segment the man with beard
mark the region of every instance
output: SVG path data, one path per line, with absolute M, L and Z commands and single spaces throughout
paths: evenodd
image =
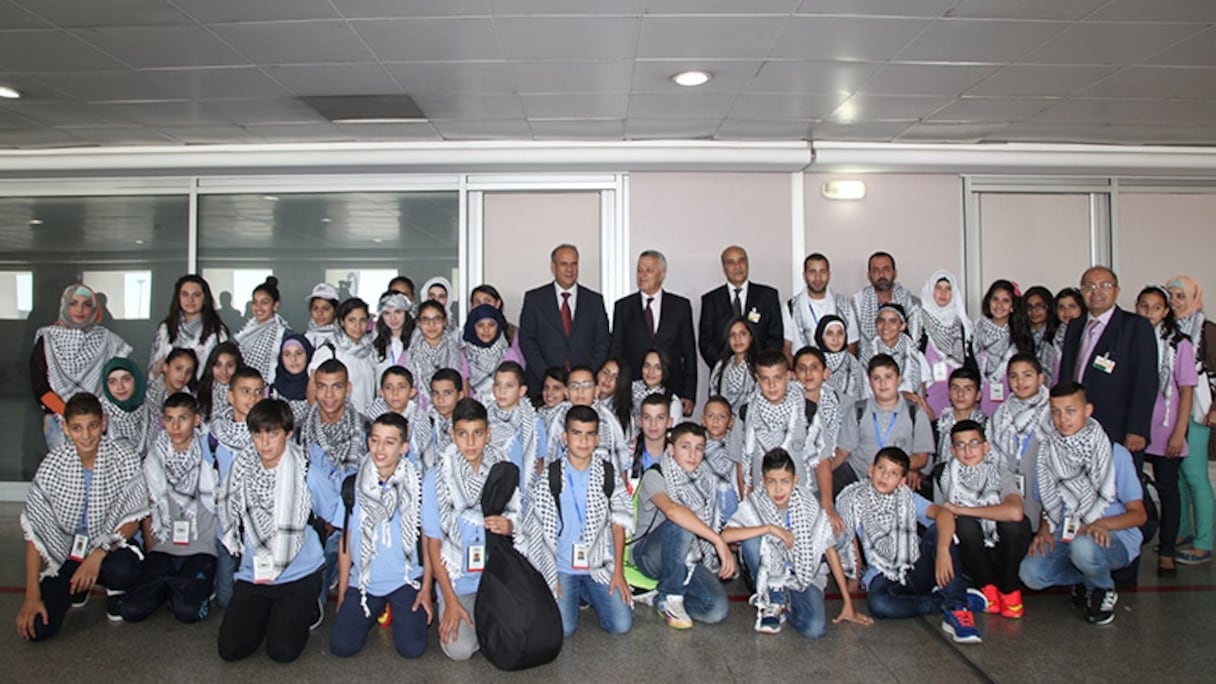
M 790 298 L 784 311 L 787 356 L 807 346 L 815 346 L 815 333 L 821 319 L 829 315 L 839 316 L 846 324 L 846 337 L 850 352 L 856 355 L 859 332 L 853 309 L 847 297 L 830 289 L 829 285 L 831 277 L 830 262 L 825 255 L 815 252 L 805 258 L 803 273 L 806 288 Z
M 894 257 L 887 252 L 878 251 L 869 256 L 867 275 L 870 284 L 852 296 L 852 305 L 861 343 L 868 343 L 877 336 L 876 320 L 879 307 L 892 302 L 900 304 L 908 314 L 907 331 L 914 341 L 919 341 L 921 334 L 920 301 L 897 280 L 897 271 Z M 852 341 L 850 335 L 850 349 L 855 350 L 856 346 Z

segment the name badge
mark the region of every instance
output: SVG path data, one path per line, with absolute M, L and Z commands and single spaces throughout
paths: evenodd
M 272 557 L 255 554 L 253 560 L 254 582 L 258 584 L 267 584 L 272 582 L 276 577 L 275 565 Z
M 176 545 L 187 545 L 190 543 L 191 529 L 191 525 L 189 521 L 185 520 L 175 520 L 173 523 L 173 530 L 172 543 Z
M 1024 498 L 1027 496 L 1026 489 L 1025 476 L 1021 474 L 1014 474 L 1015 484 L 1020 496 Z
M 485 545 L 477 544 L 479 545 L 471 545 L 468 549 L 467 570 L 470 572 L 483 572 L 485 565 Z
M 1061 540 L 1065 542 L 1071 542 L 1076 536 L 1080 528 L 1080 520 L 1075 516 L 1068 516 L 1065 519 L 1061 536 Z
M 747 317 L 748 321 L 754 324 L 758 324 L 761 319 L 761 314 L 753 308 L 748 312 Z
M 1003 402 L 1004 398 L 1004 386 L 999 382 L 993 382 L 989 387 L 989 398 L 993 400 L 993 402 Z
M 75 534 L 69 556 L 69 560 L 78 561 L 83 561 L 89 549 L 89 537 L 85 534 Z
M 1116 364 L 1114 360 L 1110 359 L 1108 355 L 1094 357 L 1092 364 L 1094 368 L 1102 371 L 1108 374 L 1111 374 L 1115 368 Z
M 586 545 L 580 542 L 577 542 L 572 545 L 571 567 L 575 570 L 585 570 L 589 569 L 589 563 L 588 550 Z
M 947 364 L 943 361 L 938 361 L 932 364 L 932 376 L 934 382 L 944 382 L 948 380 L 948 371 Z

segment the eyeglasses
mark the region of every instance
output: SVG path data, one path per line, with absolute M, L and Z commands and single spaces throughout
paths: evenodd
M 958 441 L 953 443 L 953 448 L 960 451 L 970 449 L 974 450 L 980 448 L 986 443 L 982 440 L 978 439 L 972 439 L 972 440 L 965 442 Z
M 583 389 L 590 389 L 595 387 L 596 383 L 592 381 L 584 381 L 580 382 L 571 382 L 567 384 L 568 389 L 578 390 Z
M 1107 281 L 1097 283 L 1086 283 L 1081 285 L 1080 288 L 1083 292 L 1093 292 L 1100 289 L 1104 291 L 1108 291 L 1113 289 L 1117 286 L 1113 282 Z
M 421 324 L 441 324 L 445 322 L 445 319 L 442 317 L 430 316 L 425 316 L 418 319 Z

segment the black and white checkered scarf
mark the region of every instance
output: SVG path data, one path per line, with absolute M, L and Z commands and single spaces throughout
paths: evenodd
M 1002 468 L 996 461 L 985 459 L 973 466 L 966 466 L 956 458 L 952 458 L 943 471 L 940 482 L 945 500 L 956 505 L 966 507 L 995 506 L 1001 503 Z M 986 517 L 979 517 L 985 547 L 994 547 L 999 540 L 996 521 Z
M 605 404 L 594 402 L 593 407 L 597 412 L 599 419 L 599 441 L 596 452 L 612 460 L 617 473 L 628 472 L 632 465 L 632 450 L 617 418 Z M 572 405 L 569 401 L 564 401 L 551 409 L 547 425 L 548 448 L 545 458 L 546 465 L 562 457 L 565 452 L 565 448 L 561 440 L 561 435 L 564 431 L 565 418 Z M 544 419 L 539 408 L 536 412 Z
M 231 409 L 227 414 L 215 416 L 210 425 L 210 432 L 216 438 L 217 442 L 235 453 L 239 452 L 252 447 L 252 436 L 245 421 L 235 421 L 232 416 Z
M 308 520 L 312 505 L 310 493 L 305 481 L 307 464 L 303 450 L 296 444 L 289 442 L 277 466 L 266 470 L 256 449 L 251 447 L 240 452 L 234 460 L 227 478 L 220 491 L 217 503 L 223 545 L 234 556 L 242 556 L 245 550 L 241 534 L 242 529 L 252 548 L 256 564 L 258 559 L 269 559 L 276 570 L 276 579 L 296 557 L 304 545 L 304 536 L 309 529 Z
M 1049 405 L 1049 390 L 1041 385 L 1036 394 L 1028 399 L 1022 399 L 1012 394 L 995 411 L 992 418 L 991 441 L 996 447 L 995 451 L 999 451 L 1011 458 L 1016 459 L 1020 453 L 1022 441 L 1048 424 Z
M 170 342 L 167 328 L 163 323 L 158 327 L 154 341 L 150 358 L 155 362 L 163 361 L 174 348 L 183 348 L 193 350 L 198 361 L 196 377 L 201 378 L 205 370 L 204 363 L 216 345 L 227 340 L 229 335 L 223 330 L 216 330 L 210 337 L 202 338 L 203 320 L 201 316 L 190 322 L 183 317 L 179 321 L 176 338 Z
M 834 390 L 825 384 L 821 386 L 820 398 L 813 418 L 807 427 L 807 432 L 802 459 L 808 474 L 813 472 L 823 454 L 831 455 L 834 453 L 841 423 L 840 399 Z
M 151 519 L 153 534 L 158 542 L 167 544 L 173 540 L 173 523 L 171 502 L 181 510 L 191 527 L 191 540 L 197 540 L 199 529 L 198 519 L 201 511 L 216 515 L 216 470 L 204 461 L 201 447 L 202 433 L 197 430 L 186 452 L 175 451 L 167 432 L 161 432 L 151 447 L 143 465 L 152 512 Z
M 245 364 L 259 371 L 267 385 L 273 384 L 277 369 L 278 360 L 284 334 L 289 330 L 289 326 L 281 316 L 276 313 L 264 323 L 260 323 L 254 318 L 250 318 L 234 338 L 238 346 Z
M 723 439 L 716 439 L 707 436 L 704 459 L 706 463 L 718 478 L 717 487 L 719 491 L 737 489 L 736 475 L 736 467 L 741 461 L 742 454 L 732 453 L 730 447 L 730 433 L 728 432 Z
M 762 537 L 759 568 L 755 579 L 756 589 L 753 602 L 759 605 L 769 604 L 769 590 L 782 590 L 803 591 L 814 584 L 822 590 L 826 586 L 827 576 L 822 570 L 825 552 L 833 546 L 834 537 L 829 520 L 820 514 L 820 508 L 814 496 L 797 487 L 792 491 L 787 505 L 788 521 L 785 512 L 779 510 L 763 487 L 758 487 L 742 503 L 727 525 L 733 527 L 756 527 L 774 525 L 791 530 L 795 545 L 788 549 L 778 536 L 767 534 Z
M 518 439 L 521 446 L 522 461 L 521 472 L 521 491 L 527 491 L 535 474 L 539 450 L 536 432 L 536 414 L 529 402 L 521 401 L 510 409 L 504 410 L 491 398 L 490 402 L 486 405 L 491 444 L 505 454 L 509 454 L 512 444 Z
M 611 499 L 604 495 L 603 486 L 606 473 L 602 457 L 592 457 L 589 468 L 585 523 L 580 540 L 586 545 L 588 553 L 588 568 L 593 579 L 600 584 L 609 584 L 614 568 L 614 555 L 612 525 L 619 525 L 630 535 L 634 528 L 632 503 L 626 488 L 615 482 Z M 578 524 L 576 520 L 564 519 L 559 522 L 558 511 L 562 503 L 553 497 L 548 480 L 548 472 L 534 479 L 529 491 L 529 504 L 523 523 L 524 538 L 523 552 L 554 590 L 557 585 L 557 545 L 562 525 Z M 560 466 L 564 493 L 569 462 L 563 459 Z
M 1016 351 L 1013 345 L 1008 324 L 999 326 L 986 316 L 981 316 L 975 321 L 973 343 L 975 352 L 983 378 L 993 385 L 1001 383 L 1006 374 L 1008 361 Z
M 1051 387 L 1055 368 L 1060 356 L 1061 347 L 1057 347 L 1052 340 L 1045 339 L 1045 327 L 1033 330 L 1032 335 L 1035 346 L 1036 354 L 1044 373 L 1047 385 Z M 1061 331 L 1067 326 L 1061 325 Z
M 951 458 L 951 439 L 950 431 L 958 421 L 956 420 L 953 409 L 947 407 L 938 418 L 936 425 L 938 438 L 936 463 L 947 463 Z M 972 420 L 986 427 L 988 423 L 988 418 L 977 405 L 966 418 Z
M 94 462 L 92 483 L 86 490 L 84 468 L 74 444 L 69 440 L 49 453 L 39 466 L 27 492 L 26 504 L 20 518 L 24 538 L 33 544 L 47 565 L 40 577 L 54 577 L 68 557 L 87 505 L 86 531 L 90 552 L 105 544 L 125 546 L 126 540 L 118 531 L 124 525 L 148 515 L 148 494 L 139 456 L 124 444 L 102 437 Z
M 367 449 L 367 421 L 354 408 L 348 399 L 345 405 L 342 416 L 337 423 L 327 424 L 322 421 L 319 403 L 311 406 L 298 431 L 298 441 L 306 450 L 313 444 L 317 444 L 331 464 L 339 471 L 344 471 L 355 467 Z
M 758 475 L 760 463 L 768 450 L 778 447 L 786 448 L 791 454 L 800 454 L 804 452 L 807 427 L 805 416 L 805 402 L 801 385 L 795 381 L 786 385 L 786 393 L 780 403 L 774 403 L 765 398 L 758 386 L 747 401 L 748 407 L 744 430 L 743 447 L 745 484 L 753 486 L 753 478 Z
M 47 368 L 47 378 L 51 387 L 60 398 L 66 401 L 78 393 L 85 392 L 100 395 L 103 382 L 101 375 L 106 362 L 115 357 L 128 357 L 133 350 L 125 341 L 104 327 L 96 325 L 80 329 L 57 324 L 39 328 L 35 336 L 35 342 L 42 339 Z
M 877 337 L 876 319 L 880 305 L 873 285 L 868 285 L 852 296 L 852 303 L 862 342 L 873 339 Z M 920 301 L 898 281 L 893 284 L 891 302 L 902 305 L 907 317 L 908 332 L 914 340 L 920 338 Z
M 392 475 L 381 484 L 374 459 L 368 456 L 363 458 L 356 478 L 356 499 L 360 512 L 358 523 L 360 531 L 359 568 L 358 584 L 364 616 L 371 617 L 367 601 L 367 589 L 370 579 L 372 562 L 378 543 L 391 548 L 395 540 L 403 546 L 405 561 L 402 578 L 417 590 L 420 584 L 409 577 L 421 561 L 417 556 L 421 502 L 421 480 L 418 472 L 408 458 L 401 458 Z M 394 536 L 391 521 L 398 512 L 401 516 L 398 534 Z
M 863 341 L 860 345 L 860 354 L 859 363 L 862 369 L 868 367 L 869 360 L 881 353 L 890 355 L 896 362 L 900 370 L 900 387 L 901 391 L 919 392 L 923 382 L 920 353 L 912 339 L 907 334 L 901 333 L 894 347 L 887 346 L 880 337 L 875 337 L 867 343 Z M 862 385 L 862 393 L 869 397 L 871 390 L 868 382 Z
M 666 486 L 666 493 L 674 502 L 688 509 L 707 525 L 717 533 L 723 525 L 717 505 L 717 477 L 709 466 L 703 460 L 692 473 L 685 472 L 670 454 L 665 453 L 659 463 Z M 722 565 L 715 548 L 708 540 L 697 537 L 691 546 L 685 562 L 690 571 L 699 563 L 715 573 Z
M 460 346 L 456 338 L 450 333 L 443 334 L 438 345 L 433 347 L 421 336 L 420 329 L 416 329 L 407 354 L 406 366 L 413 374 L 415 385 L 419 390 L 419 397 L 423 397 L 430 391 L 431 381 L 435 372 L 442 368 L 450 368 L 460 370 L 461 364 Z
M 1079 515 L 1082 524 L 1089 524 L 1101 518 L 1106 508 L 1117 499 L 1116 475 L 1110 440 L 1099 423 L 1090 416 L 1083 429 L 1066 438 L 1055 429 L 1044 429 L 1036 467 L 1036 474 L 1042 506 L 1052 532 L 1063 522 L 1065 515 Z
M 317 325 L 314 321 L 310 319 L 305 334 L 305 338 L 312 344 L 314 349 L 318 349 L 326 343 L 332 341 L 335 334 L 335 323 L 331 323 L 323 326 Z
M 919 559 L 916 509 L 912 491 L 905 485 L 901 485 L 891 494 L 882 494 L 867 480 L 851 484 L 842 491 L 837 500 L 837 509 L 850 532 L 855 532 L 859 527 L 865 532 L 862 536 L 863 550 L 869 564 L 891 581 L 904 584 L 907 574 Z
M 745 361 L 736 363 L 733 359 L 726 362 L 718 361 L 710 373 L 710 382 L 711 394 L 721 395 L 729 401 L 733 413 L 737 415 L 741 407 L 747 403 L 748 399 L 756 385 L 752 370 Z
M 815 335 L 818 327 L 818 323 L 811 314 L 811 301 L 808 291 L 804 288 L 787 301 L 787 307 L 800 334 L 800 339 L 814 345 Z M 828 315 L 838 316 L 843 322 L 850 313 L 851 307 L 848 297 L 837 293 L 828 288 L 825 293 L 825 299 L 833 302 L 834 312 L 825 315 L 821 320 Z M 846 341 L 848 336 L 846 327 Z
M 663 385 L 658 385 L 654 387 L 648 387 L 643 380 L 635 380 L 631 383 L 632 405 L 632 414 L 636 421 L 640 414 L 642 401 L 648 396 L 655 394 L 669 394 Z
M 1174 392 L 1174 369 L 1176 364 L 1177 352 L 1176 342 L 1171 339 L 1163 339 L 1161 335 L 1161 328 L 1160 324 L 1154 328 L 1154 336 L 1156 340 L 1158 365 L 1157 373 L 1159 382 L 1158 389 L 1163 399 L 1163 411 L 1162 426 L 1168 428 L 1172 427 L 1171 415 Z
M 496 463 L 507 460 L 505 454 L 489 444 L 485 447 L 480 467 L 475 471 L 455 445 L 449 445 L 442 453 L 436 466 L 435 486 L 441 529 L 443 535 L 440 558 L 454 583 L 464 573 L 463 550 L 463 539 L 459 523 L 460 519 L 477 527 L 484 527 L 485 523 L 481 503 L 481 493 L 490 471 Z M 518 488 L 513 494 L 502 516 L 511 521 L 514 528 L 518 530 L 520 519 L 520 497 Z
M 110 400 L 103 392 L 99 399 L 107 419 L 106 436 L 116 441 L 125 442 L 133 451 L 141 456 L 146 452 L 149 429 L 150 412 L 147 403 L 142 403 L 130 411 L 126 411 Z
M 464 354 L 468 364 L 468 383 L 471 396 L 488 405 L 494 402 L 492 389 L 495 372 L 506 354 L 508 347 L 505 334 L 500 333 L 490 345 L 484 347 L 465 341 L 462 346 Z
M 827 367 L 830 373 L 824 382 L 832 387 L 838 395 L 854 400 L 862 398 L 863 394 L 863 387 L 868 383 L 863 383 L 865 372 L 857 358 L 846 350 L 838 352 L 824 352 L 827 359 Z

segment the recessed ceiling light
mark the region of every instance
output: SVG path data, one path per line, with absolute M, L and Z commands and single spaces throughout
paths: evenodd
M 37 218 L 33 218 L 28 221 L 29 226 L 36 226 L 43 225 L 43 220 Z
M 21 92 L 14 88 L 6 86 L 0 86 L 0 98 L 11 99 L 18 99 L 22 96 Z
M 321 220 L 322 223 L 326 223 L 326 224 L 330 223 L 334 220 L 333 219 L 329 217 L 322 217 Z
M 672 76 L 672 80 L 678 85 L 686 87 L 694 87 L 703 85 L 712 79 L 712 74 L 706 71 L 693 70 L 678 73 Z
M 275 202 L 279 200 L 280 199 L 276 196 L 270 195 L 264 195 L 263 198 L 265 200 Z
M 141 245 L 145 244 L 145 241 L 141 239 L 138 239 L 134 241 L 136 245 Z
M 376 244 L 383 243 L 383 239 L 379 238 L 374 238 L 373 241 L 373 243 L 378 243 Z

